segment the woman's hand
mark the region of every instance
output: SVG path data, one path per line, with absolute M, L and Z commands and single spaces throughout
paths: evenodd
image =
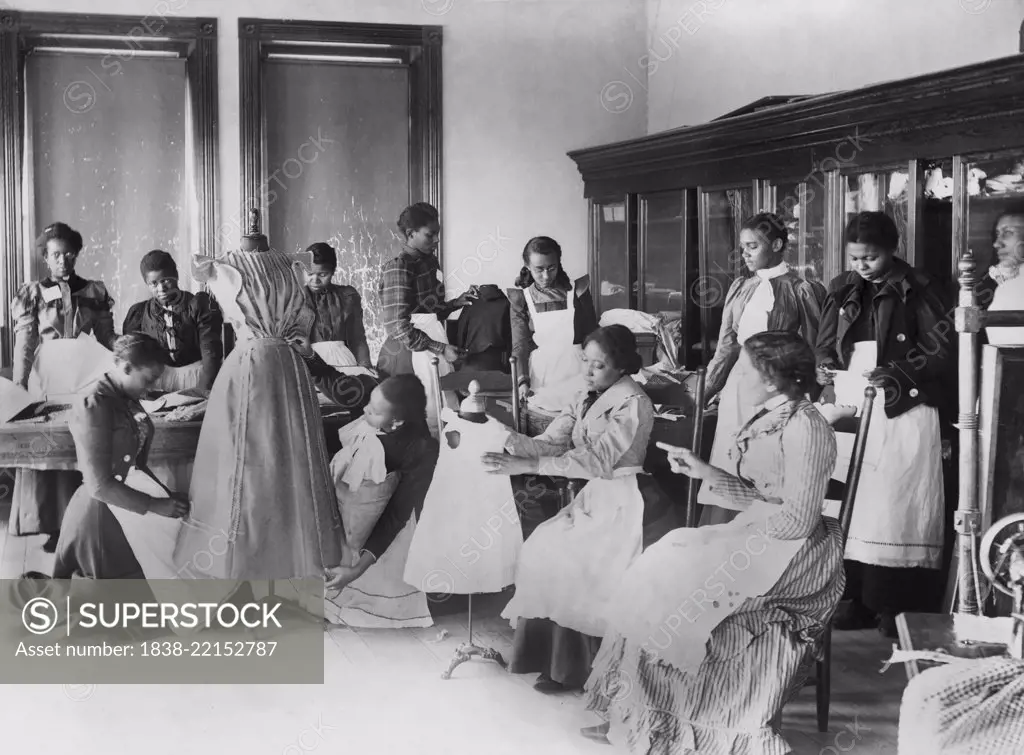
M 477 300 L 479 297 L 477 286 L 472 286 L 465 292 L 449 303 L 449 306 L 453 309 L 459 309 L 464 307 Z
M 694 479 L 706 480 L 715 469 L 701 459 L 689 449 L 658 442 L 656 446 L 666 451 L 672 472 L 676 474 L 682 474 Z
M 896 381 L 888 367 L 877 367 L 863 373 L 863 377 L 867 378 L 870 384 L 877 389 L 887 389 L 892 390 Z
M 312 347 L 311 342 L 308 338 L 298 337 L 291 340 L 290 344 L 297 353 L 305 359 L 311 359 L 316 354 Z
M 360 559 L 355 566 L 341 566 L 325 569 L 325 590 L 334 592 L 335 591 L 339 592 L 352 582 L 362 576 L 373 562 L 371 557 L 364 555 Z
M 444 349 L 441 356 L 447 363 L 454 363 L 464 356 L 464 350 L 452 345 L 445 345 Z
M 481 460 L 489 473 L 510 476 L 532 474 L 536 474 L 536 460 L 527 458 L 518 457 L 503 453 L 486 453 L 482 455 Z
M 187 497 L 183 494 L 173 494 L 172 497 L 164 499 L 157 499 L 149 506 L 149 513 L 154 514 L 168 518 L 175 518 L 179 519 L 187 516 L 190 510 L 190 503 Z

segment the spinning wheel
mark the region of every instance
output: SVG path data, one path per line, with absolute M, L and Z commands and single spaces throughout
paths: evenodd
M 1012 597 L 1014 627 L 1010 650 L 1011 655 L 1018 658 L 1024 658 L 1024 512 L 1005 517 L 994 524 L 986 533 L 981 542 L 979 557 L 980 565 L 985 576 L 997 590 Z
M 1024 512 L 1005 517 L 994 524 L 986 533 L 981 542 L 979 557 L 981 567 L 986 577 L 997 590 L 1015 598 L 1016 604 L 1024 585 Z M 1014 612 L 1019 612 L 1021 607 L 1015 604 Z

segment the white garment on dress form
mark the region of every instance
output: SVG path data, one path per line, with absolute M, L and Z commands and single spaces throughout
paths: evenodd
M 411 359 L 414 373 L 420 380 L 426 390 L 428 426 L 433 437 L 439 438 L 439 412 L 441 407 L 437 407 L 437 388 L 431 359 L 436 356 L 438 360 L 438 377 L 444 377 L 452 372 L 452 365 L 443 358 L 428 350 L 411 352 Z M 445 344 L 449 343 L 444 323 L 434 314 L 426 313 L 418 313 L 411 316 L 412 325 L 433 340 Z
M 514 582 L 516 563 L 523 543 L 522 529 L 509 476 L 491 474 L 482 464 L 481 455 L 488 452 L 501 453 L 509 436 L 509 429 L 489 416 L 486 423 L 474 423 L 461 418 L 447 407 L 442 414 L 445 424 L 441 439 L 439 459 L 427 494 L 405 566 L 404 579 L 407 584 L 428 593 L 465 594 L 498 592 Z M 459 432 L 457 447 L 451 448 L 448 435 Z
M 755 274 L 760 280 L 759 284 L 745 306 L 737 324 L 736 331 L 737 340 L 740 345 L 744 344 L 748 338 L 755 334 L 766 331 L 768 327 L 769 316 L 774 308 L 775 300 L 774 290 L 770 281 L 789 272 L 789 266 L 785 261 L 772 268 L 756 270 Z
M 529 403 L 539 409 L 559 412 L 571 403 L 586 386 L 583 375 L 582 348 L 575 344 L 575 293 L 571 290 L 567 293 L 566 309 L 539 313 L 528 288 L 523 291 L 533 326 L 533 339 L 536 347 L 529 356 L 530 387 L 532 392 Z
M 935 408 L 921 404 L 893 419 L 885 414 L 886 391 L 879 390 L 873 406 L 864 467 L 861 473 L 846 552 L 847 559 L 880 566 L 903 568 L 919 567 L 938 568 L 941 563 L 944 528 L 944 497 L 938 412 Z M 877 366 L 877 345 L 875 341 L 856 342 L 847 370 L 849 377 L 835 382 L 836 404 L 861 407 L 866 378 L 856 379 Z M 837 469 L 847 469 L 849 457 L 837 459 Z

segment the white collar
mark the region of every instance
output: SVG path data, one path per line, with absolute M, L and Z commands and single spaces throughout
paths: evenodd
M 784 275 L 789 272 L 790 268 L 787 262 L 783 261 L 778 265 L 774 267 L 766 269 L 760 269 L 755 272 L 757 276 L 763 280 L 769 280 Z

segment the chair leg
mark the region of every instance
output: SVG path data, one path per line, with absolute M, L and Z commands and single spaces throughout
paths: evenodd
M 824 733 L 828 732 L 829 722 L 831 670 L 831 643 L 832 633 L 831 622 L 826 628 L 823 640 L 823 659 L 816 664 L 816 674 L 817 678 L 816 691 L 817 720 L 819 732 Z

